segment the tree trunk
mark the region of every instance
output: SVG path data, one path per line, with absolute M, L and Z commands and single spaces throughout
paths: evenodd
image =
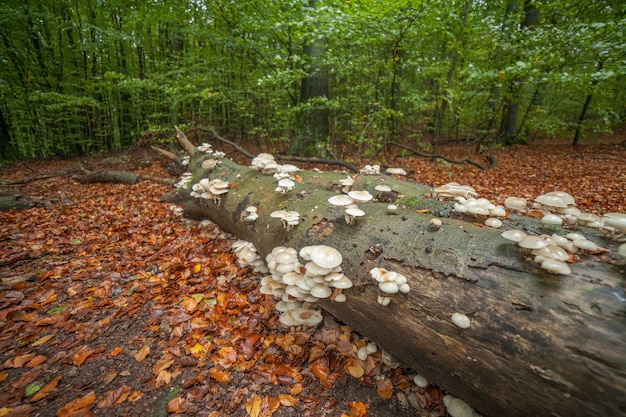
M 421 185 L 399 181 L 387 176 L 359 176 L 353 189 L 366 189 L 373 193 L 375 185 L 385 183 L 404 196 L 402 200 L 406 205 L 397 215 L 387 214 L 387 203 L 373 202 L 361 205 L 368 215 L 355 225 L 347 226 L 342 210 L 327 203 L 328 197 L 337 193 L 339 179 L 346 176 L 341 173 L 299 172 L 302 180 L 290 194 L 282 195 L 274 191 L 276 180 L 227 160 L 212 173 L 201 168 L 202 161 L 209 157 L 198 152 L 191 160 L 195 182 L 204 177 L 219 178 L 235 184 L 218 204 L 191 198 L 186 191 L 174 191 L 163 198 L 168 201 L 180 203 L 189 217 L 210 219 L 237 238 L 253 242 L 263 257 L 277 246 L 300 247 L 321 244 L 337 248 L 343 255 L 342 269 L 355 285 L 346 291 L 347 303 L 320 300 L 319 305 L 448 392 L 463 399 L 485 417 L 569 416 L 617 416 L 626 413 L 626 295 L 624 289 L 624 267 L 597 261 L 593 255 L 581 255 L 582 261 L 571 265 L 572 275 L 565 277 L 543 272 L 515 245 L 501 237 L 498 230 L 474 225 L 473 219 L 450 218 L 451 204 L 423 197 L 430 189 Z M 393 294 L 391 305 L 384 307 L 377 303 L 378 290 L 368 270 L 380 266 L 406 275 L 412 290 L 407 294 Z M 290 231 L 285 230 L 278 219 L 270 218 L 269 213 L 280 208 L 299 211 L 302 222 Z M 541 226 L 536 220 L 512 215 L 504 221 L 506 228 L 521 228 L 540 234 Z M 260 218 L 254 223 L 241 221 L 241 213 L 248 205 L 257 205 Z M 452 324 L 451 317 L 456 311 L 471 317 L 471 327 L 463 330 Z M 616 244 L 604 241 L 600 232 L 585 231 L 588 237 L 613 250 Z M 422 211 L 433 213 L 443 218 L 444 225 L 437 231 L 430 227 L 432 215 Z
M 318 39 L 313 41 L 304 47 L 304 55 L 309 58 L 310 64 L 307 77 L 302 80 L 300 99 L 301 103 L 310 103 L 303 108 L 298 122 L 300 137 L 293 141 L 289 154 L 294 155 L 317 156 L 323 158 L 327 157 L 323 143 L 328 139 L 330 127 L 329 122 L 329 111 L 325 102 L 315 102 L 316 98 L 329 98 L 329 91 L 328 72 L 320 63 L 324 53 L 324 40 Z M 314 9 L 318 2 L 317 0 L 309 0 L 309 8 Z
M 598 78 L 594 78 L 591 83 L 592 91 L 588 94 L 586 98 L 578 120 L 576 129 L 573 141 L 571 146 L 576 146 L 579 144 L 581 132 L 586 115 L 591 103 L 593 94 L 593 90 L 598 82 Z M 603 60 L 598 62 L 597 72 L 601 71 L 603 67 Z

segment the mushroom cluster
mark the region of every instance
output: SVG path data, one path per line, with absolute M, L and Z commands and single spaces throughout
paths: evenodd
M 388 174 L 394 175 L 405 176 L 407 175 L 407 173 L 403 168 L 397 167 L 390 167 L 385 170 L 385 172 Z
M 341 266 L 342 256 L 336 249 L 323 245 L 302 247 L 298 253 L 294 248 L 281 247 L 274 248 L 266 258 L 270 274 L 262 279 L 261 293 L 269 294 L 280 300 L 277 304 L 277 309 L 281 311 L 280 322 L 288 326 L 303 325 L 315 325 L 322 321 L 321 313 L 314 309 L 313 303 L 322 298 L 330 298 L 338 302 L 345 302 L 345 295 L 340 292 L 353 286 L 352 281 L 343 274 Z
M 572 274 L 566 261 L 570 260 L 571 256 L 580 251 L 595 252 L 602 249 L 580 233 L 568 233 L 565 237 L 555 233 L 551 236 L 545 235 L 529 235 L 519 230 L 507 230 L 500 235 L 506 239 L 517 243 L 519 247 L 529 251 L 534 257 L 534 261 L 541 265 L 542 268 L 552 273 L 566 275 Z
M 380 166 L 376 164 L 377 165 L 372 165 L 366 164 L 363 168 L 359 170 L 359 174 L 360 173 L 367 175 L 379 175 L 380 173 Z
M 261 153 L 252 159 L 251 163 L 250 168 L 257 170 L 265 174 L 273 174 L 279 172 L 280 168 L 273 155 L 268 153 Z
M 203 143 L 197 147 L 198 151 L 205 153 L 211 153 L 213 152 L 211 144 L 205 142 Z
M 405 276 L 394 271 L 390 271 L 381 267 L 377 267 L 370 270 L 370 276 L 378 282 L 378 286 L 381 291 L 386 294 L 394 294 L 399 292 L 404 293 L 410 292 L 410 287 Z M 378 302 L 383 305 L 388 305 L 390 301 L 389 297 L 385 295 L 378 296 Z
M 277 218 L 281 219 L 283 225 L 287 230 L 291 230 L 293 227 L 298 225 L 300 221 L 300 215 L 297 211 L 277 210 L 270 213 L 270 217 Z
M 478 194 L 474 188 L 468 185 L 461 185 L 455 182 L 451 182 L 438 187 L 433 190 L 434 195 L 440 199 L 453 199 L 456 201 L 454 205 L 454 211 L 458 213 L 468 214 L 480 218 L 486 218 L 484 222 L 488 227 L 498 228 L 502 226 L 502 222 L 499 218 L 507 216 L 506 210 L 503 206 L 497 205 L 485 198 L 477 198 Z
M 434 196 L 440 199 L 453 198 L 458 197 L 462 197 L 466 198 L 471 197 L 475 198 L 479 195 L 474 188 L 468 185 L 461 185 L 455 182 L 450 182 L 438 187 L 433 190 Z
M 357 203 L 367 202 L 373 199 L 373 197 L 367 190 L 353 190 L 348 192 L 348 194 L 341 194 L 329 197 L 328 202 L 332 205 L 342 207 L 344 208 L 344 217 L 347 224 L 351 225 L 355 223 L 357 218 L 365 215 L 364 211 L 358 207 Z
M 258 218 L 259 217 L 258 212 L 258 208 L 255 206 L 248 206 L 242 211 L 241 216 L 242 219 L 247 222 L 255 222 Z
M 218 179 L 209 180 L 208 178 L 204 178 L 192 186 L 191 196 L 206 200 L 212 199 L 215 204 L 219 205 L 221 200 L 221 195 L 227 193 L 229 190 L 230 186 L 229 182 Z
M 370 342 L 365 345 L 358 348 L 357 351 L 357 357 L 362 360 L 366 360 L 368 356 L 373 354 L 377 352 L 378 350 L 377 345 L 372 342 Z
M 240 240 L 238 240 L 232 244 L 233 250 L 237 257 L 239 264 L 243 266 L 252 266 L 254 272 L 265 273 L 270 272 L 260 256 L 258 255 L 257 250 L 253 243 L 251 242 Z
M 175 184 L 175 188 L 188 189 L 189 185 L 193 178 L 193 174 L 189 172 L 184 172 L 181 176 L 180 180 Z

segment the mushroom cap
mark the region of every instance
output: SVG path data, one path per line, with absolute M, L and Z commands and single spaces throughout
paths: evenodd
M 555 214 L 547 214 L 542 217 L 541 222 L 542 224 L 553 225 L 560 225 L 563 223 L 563 219 L 559 216 Z
M 568 275 L 572 273 L 568 265 L 564 262 L 554 259 L 548 258 L 543 260 L 541 264 L 541 268 L 546 270 L 549 272 L 557 274 Z
M 545 240 L 538 236 L 529 235 L 522 238 L 518 243 L 520 247 L 528 249 L 539 249 L 548 245 Z
M 493 218 L 491 217 L 485 220 L 485 225 L 489 227 L 496 228 L 500 228 L 502 225 L 502 221 L 496 218 Z
M 384 292 L 387 293 L 391 294 L 396 293 L 399 291 L 399 287 L 396 283 L 392 281 L 387 281 L 389 282 L 380 282 L 378 285 L 379 289 Z
M 480 205 L 476 205 L 468 206 L 466 204 L 467 210 L 467 212 L 474 215 L 483 215 L 487 216 L 491 213 L 489 213 L 489 209 L 484 206 Z
M 302 170 L 296 166 L 292 164 L 283 164 L 279 166 L 279 168 L 280 172 L 287 173 L 291 173 L 296 172 Z
M 328 268 L 319 266 L 318 264 L 312 261 L 310 261 L 305 264 L 305 268 L 307 273 L 312 276 L 324 276 L 332 272 L 334 268 Z
M 491 216 L 499 217 L 503 217 L 506 216 L 506 210 L 501 206 L 496 206 L 493 208 L 489 209 L 489 212 Z
M 604 213 L 605 220 L 604 222 L 606 226 L 610 226 L 616 229 L 622 233 L 626 233 L 626 213 Z
M 326 285 L 320 284 L 316 284 L 318 285 L 313 286 L 310 291 L 310 294 L 318 298 L 328 298 L 332 294 L 332 290 Z
M 344 289 L 351 288 L 353 285 L 352 281 L 349 278 L 342 274 L 344 276 L 338 280 L 334 280 L 328 283 L 335 288 Z
M 618 253 L 623 256 L 626 257 L 626 243 L 622 244 L 618 247 Z
M 545 195 L 555 196 L 559 197 L 568 205 L 574 205 L 576 204 L 573 196 L 570 194 L 566 192 L 562 191 L 552 191 L 544 194 Z
M 465 402 L 458 398 L 453 398 L 449 403 L 447 407 L 448 412 L 451 417 L 473 417 L 474 415 L 473 409 Z
M 387 269 L 381 267 L 371 268 L 370 273 L 372 277 L 379 282 L 392 282 L 396 280 L 398 275 L 396 272 L 387 270 Z
M 451 318 L 453 323 L 460 328 L 465 329 L 469 328 L 471 323 L 469 318 L 465 315 L 457 312 L 453 314 Z
M 285 210 L 277 210 L 270 213 L 270 217 L 275 218 L 281 218 L 281 219 L 286 215 L 287 211 Z
M 560 247 L 553 244 L 548 244 L 546 247 L 534 250 L 531 252 L 535 255 L 542 256 L 546 258 L 555 259 L 563 262 L 569 260 L 569 255 L 566 250 Z
M 354 201 L 352 198 L 347 195 L 343 194 L 339 194 L 341 195 L 336 195 L 329 198 L 328 201 L 331 204 L 337 206 L 345 206 L 353 203 Z
M 351 216 L 358 217 L 364 216 L 365 214 L 366 213 L 362 210 L 358 208 L 352 207 L 345 209 L 345 213 Z
M 288 188 L 292 188 L 295 186 L 295 182 L 288 178 L 283 178 L 278 181 L 278 185 L 279 187 Z
M 361 202 L 365 202 L 369 201 L 373 199 L 373 197 L 368 191 L 364 190 L 353 190 L 348 193 L 348 196 L 352 198 L 354 201 Z
M 323 245 L 316 245 L 311 251 L 311 260 L 319 266 L 326 268 L 332 268 L 336 267 L 340 265 L 343 259 L 341 253 L 335 249 L 329 246 Z
M 552 207 L 558 207 L 565 208 L 568 206 L 565 200 L 561 197 L 557 195 L 545 193 L 535 198 L 535 201 L 545 206 Z
M 396 167 L 390 167 L 385 170 L 388 174 L 403 175 L 407 175 L 406 171 L 402 168 Z
M 383 184 L 378 184 L 380 185 L 376 185 L 375 188 L 376 191 L 387 192 L 391 192 L 392 190 L 390 186 Z
M 580 249 L 591 251 L 595 251 L 598 250 L 598 246 L 593 242 L 584 238 L 582 239 L 575 239 L 573 242 L 574 246 L 575 246 Z
M 428 386 L 428 382 L 426 378 L 421 375 L 415 375 L 413 379 L 414 384 L 419 387 L 424 388 L 427 386 Z
M 524 198 L 511 196 L 505 199 L 504 204 L 506 207 L 515 210 L 525 210 L 527 207 L 527 200 Z

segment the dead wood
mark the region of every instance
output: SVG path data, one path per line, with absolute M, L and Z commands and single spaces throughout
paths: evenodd
M 386 203 L 362 204 L 367 216 L 354 226 L 345 224 L 342 210 L 327 203 L 344 174 L 301 171 L 302 180 L 289 195 L 274 193 L 275 179 L 224 159 L 222 166 L 211 172 L 197 167 L 194 177 L 196 182 L 205 177 L 223 179 L 237 185 L 223 196 L 219 205 L 209 201 L 200 202 L 181 190 L 170 193 L 165 199 L 181 204 L 189 217 L 211 219 L 222 229 L 241 239 L 253 242 L 263 257 L 277 246 L 290 246 L 298 249 L 306 245 L 325 244 L 336 248 L 344 255 L 342 268 L 355 285 L 346 292 L 348 302 L 319 301 L 321 306 L 448 392 L 465 400 L 484 416 L 495 417 L 623 415 L 626 408 L 626 353 L 624 346 L 626 311 L 623 267 L 600 262 L 591 255 L 581 255 L 581 261 L 571 265 L 572 275 L 566 277 L 549 274 L 536 267 L 518 247 L 502 238 L 498 230 L 475 226 L 472 219 L 450 218 L 451 205 L 426 198 L 427 187 L 382 176 L 359 176 L 353 188 L 374 191 L 375 184 L 386 183 L 403 196 L 407 205 L 396 215 L 387 214 Z M 412 290 L 407 294 L 395 294 L 387 308 L 377 304 L 378 289 L 368 271 L 377 265 L 407 275 Z M 270 218 L 269 213 L 280 208 L 301 212 L 301 224 L 290 231 L 285 230 L 278 219 Z M 539 234 L 542 226 L 534 219 L 511 216 L 504 220 L 505 228 L 521 228 Z M 461 329 L 452 324 L 451 317 L 456 311 L 468 315 L 472 323 L 469 329 Z M 252 203 L 258 207 L 259 219 L 254 223 L 243 222 L 241 212 Z M 584 231 L 587 235 L 601 245 L 613 249 L 617 246 L 607 241 L 598 232 Z M 429 227 L 433 214 L 443 218 L 444 224 L 438 231 Z M 201 167 L 205 155 L 198 155 L 189 166 Z
M 497 162 L 496 158 L 492 155 L 488 155 L 487 157 L 490 163 L 488 167 L 486 167 L 482 164 L 469 158 L 464 158 L 457 160 L 441 155 L 437 154 L 433 154 L 422 152 L 416 149 L 401 144 L 395 143 L 388 143 L 391 145 L 402 148 L 409 151 L 414 154 L 427 158 L 440 159 L 450 163 L 457 164 L 461 164 L 466 163 L 477 167 L 483 170 L 488 170 L 492 169 L 496 166 Z
M 83 184 L 94 183 L 107 183 L 130 184 L 137 184 L 141 179 L 141 175 L 131 172 L 108 170 L 101 171 L 98 171 L 86 174 L 78 178 L 79 182 Z
M 19 195 L 6 195 L 4 196 L 0 196 L 0 211 L 13 210 L 24 210 L 29 209 L 35 207 L 52 207 L 53 200 L 48 199 L 40 197 L 35 197 Z
M 334 160 L 312 157 L 304 157 L 285 155 L 275 155 L 276 159 L 279 160 L 291 161 L 307 163 L 316 164 L 321 164 L 342 166 L 354 172 L 358 172 L 359 168 L 353 164 L 345 161 L 339 160 Z

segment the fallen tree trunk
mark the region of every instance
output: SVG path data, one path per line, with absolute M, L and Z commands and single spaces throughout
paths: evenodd
M 210 157 L 198 152 L 189 163 L 197 183 L 202 177 L 219 178 L 235 184 L 219 203 L 191 198 L 186 190 L 173 191 L 164 198 L 182 205 L 187 216 L 200 219 L 209 218 L 237 238 L 253 242 L 263 257 L 277 246 L 300 247 L 319 244 L 331 245 L 343 254 L 343 271 L 354 283 L 354 287 L 345 291 L 348 302 L 319 301 L 322 307 L 448 392 L 463 399 L 484 416 L 617 416 L 626 414 L 626 299 L 623 267 L 596 260 L 593 255 L 581 255 L 582 260 L 571 265 L 572 276 L 558 276 L 540 270 L 513 244 L 500 237 L 500 231 L 474 225 L 471 220 L 450 218 L 452 205 L 424 197 L 427 187 L 382 176 L 359 176 L 353 188 L 369 190 L 373 195 L 375 184 L 386 183 L 403 196 L 398 215 L 388 214 L 387 203 L 369 203 L 360 205 L 368 214 L 355 225 L 346 225 L 342 210 L 327 203 L 327 198 L 337 193 L 341 173 L 298 172 L 304 181 L 286 196 L 275 192 L 276 179 L 226 160 L 213 171 L 202 169 L 202 161 Z M 408 294 L 393 294 L 391 305 L 384 307 L 377 303 L 378 290 L 368 271 L 377 265 L 407 275 L 411 290 Z M 296 210 L 301 214 L 301 223 L 289 232 L 269 213 L 278 209 Z M 533 219 L 511 216 L 505 222 L 505 227 L 539 231 L 542 226 Z M 471 317 L 471 327 L 463 330 L 452 324 L 451 317 L 456 311 Z M 254 223 L 244 222 L 240 215 L 249 204 L 258 206 L 259 219 Z M 433 215 L 443 218 L 444 225 L 437 231 L 429 225 Z M 605 246 L 615 248 L 596 232 L 591 238 Z

